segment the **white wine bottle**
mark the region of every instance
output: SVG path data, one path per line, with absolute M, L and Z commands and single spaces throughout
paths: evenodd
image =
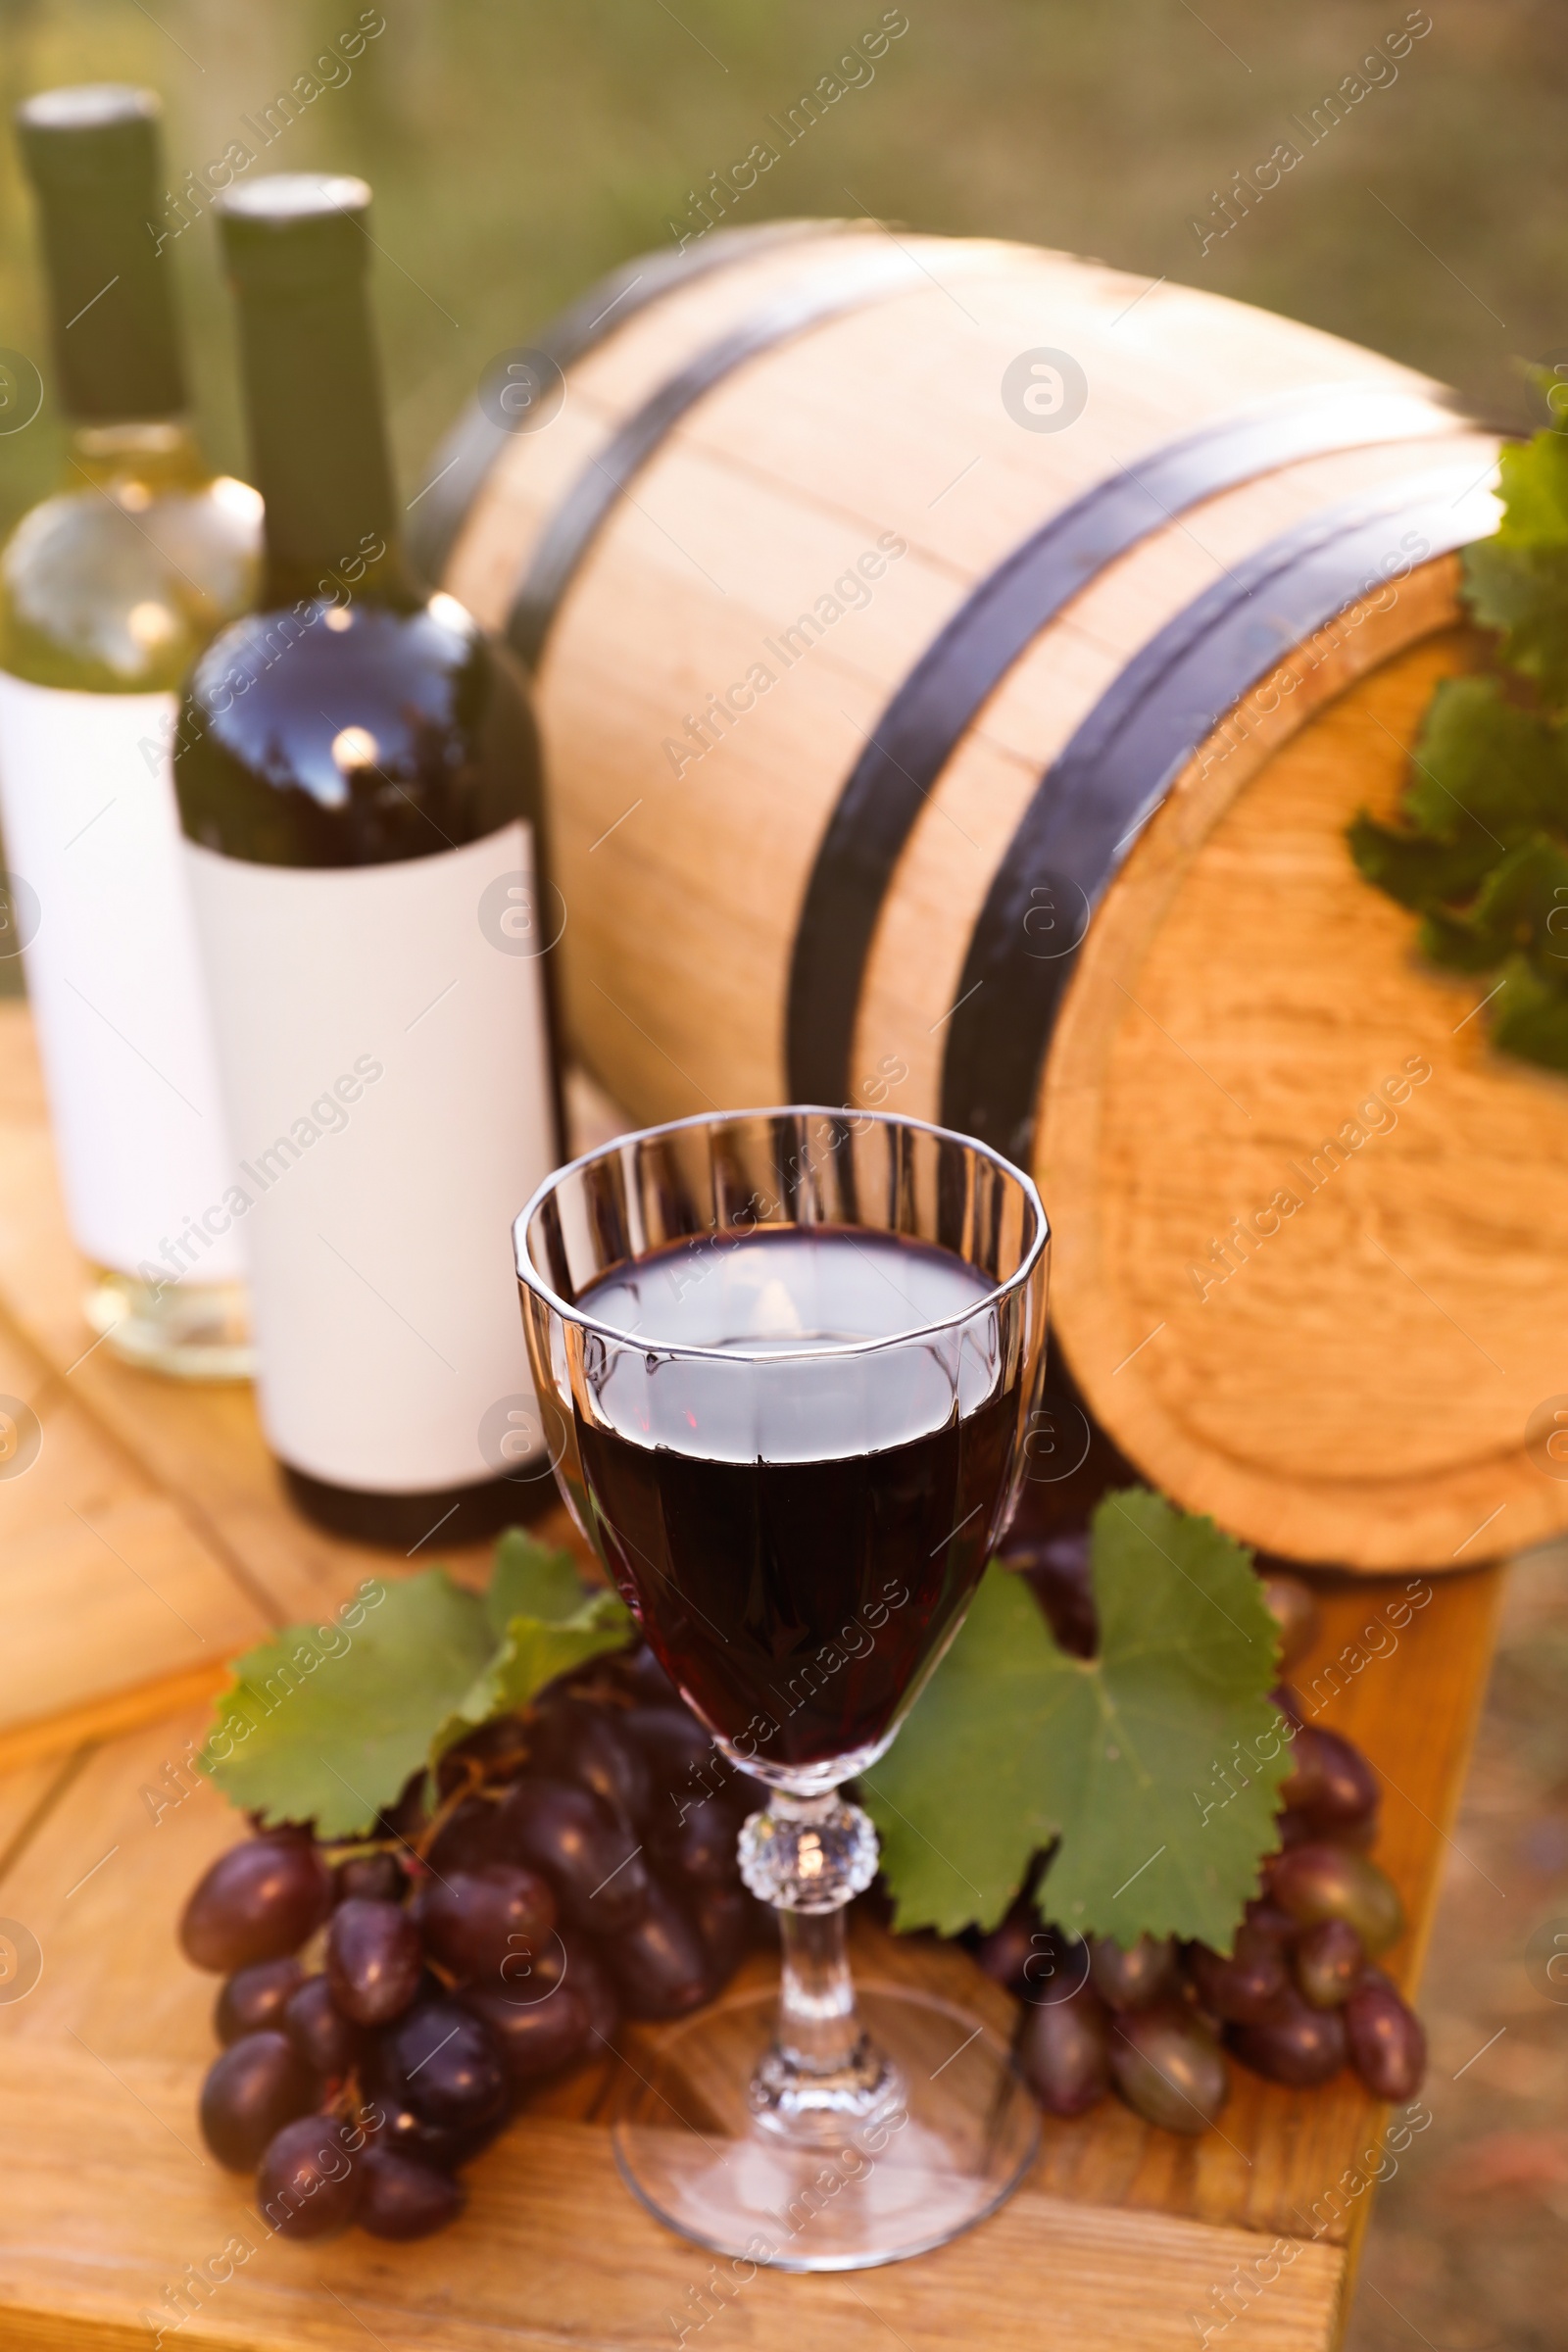
M 182 706 L 175 778 L 232 1130 L 241 1155 L 264 1426 L 299 1506 L 335 1531 L 403 1548 L 470 1539 L 550 1500 L 554 1489 L 531 1396 L 512 1254 L 510 1223 L 561 1153 L 548 955 L 563 922 L 547 874 L 537 734 L 517 669 L 454 598 L 416 585 L 404 564 L 368 298 L 368 189 L 361 180 L 294 174 L 247 179 L 221 199 L 219 221 L 237 313 L 255 475 L 266 501 L 262 609 L 222 633 L 197 662 Z
M 71 1232 L 92 1270 L 87 1317 L 118 1352 L 138 1365 L 192 1377 L 231 1378 L 249 1371 L 238 1202 L 201 981 L 170 770 L 178 683 L 198 650 L 254 596 L 261 500 L 247 485 L 212 475 L 188 427 L 171 263 L 160 260 L 145 227 L 161 187 L 158 100 L 145 90 L 99 85 L 46 91 L 20 108 L 18 138 L 39 204 L 59 401 L 70 427 L 63 486 L 24 515 L 0 556 L 0 786 L 13 919 L 18 923 Z

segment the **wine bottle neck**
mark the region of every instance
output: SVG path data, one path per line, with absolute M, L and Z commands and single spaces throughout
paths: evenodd
M 41 93 L 19 112 L 18 132 L 24 160 L 37 195 L 60 407 L 69 419 L 83 424 L 169 417 L 184 409 L 186 389 L 175 318 L 173 273 L 146 226 L 158 208 L 160 154 L 157 101 L 149 94 L 114 84 Z
M 405 574 L 397 547 L 398 514 L 377 367 L 364 280 L 337 275 L 305 286 L 243 282 L 238 286 L 242 360 L 256 481 L 265 501 L 268 597 L 273 603 L 333 591 L 330 582 L 363 583 L 370 572 L 393 593 Z
M 265 558 L 261 602 L 264 609 L 273 610 L 319 597 L 344 607 L 351 603 L 373 604 L 404 612 L 418 610 L 428 601 L 425 589 L 418 583 L 397 539 L 368 532 L 359 547 L 341 553 L 329 563 L 279 556 L 269 546 Z
M 171 491 L 200 489 L 213 476 L 190 423 L 181 416 L 76 424 L 69 437 L 63 486 L 80 489 L 83 481 L 112 493 L 123 503 L 132 485 L 141 487 L 150 499 Z

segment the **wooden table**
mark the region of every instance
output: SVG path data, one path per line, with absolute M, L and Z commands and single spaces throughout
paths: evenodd
M 1231 2352 L 1312 2352 L 1335 2341 L 1367 2211 L 1383 2112 L 1346 2079 L 1326 2091 L 1293 2095 L 1241 2073 L 1220 2128 L 1194 2141 L 1150 2130 L 1114 2101 L 1076 2124 L 1051 2124 L 1028 2185 L 986 2227 L 934 2255 L 849 2278 L 758 2275 L 727 2304 L 709 2296 L 710 2259 L 657 2227 L 619 2185 L 604 2126 L 616 2062 L 606 2059 L 550 2087 L 470 2172 L 471 2203 L 457 2229 L 419 2246 L 393 2248 L 359 2234 L 304 2247 L 266 2237 L 241 2181 L 208 2160 L 194 2125 L 215 1986 L 177 1954 L 172 1928 L 185 1892 L 236 1821 L 187 1764 L 226 1656 L 273 1624 L 311 1615 L 401 1562 L 320 1536 L 288 1512 L 261 1445 L 248 1390 L 186 1390 L 120 1367 L 81 1324 L 81 1276 L 62 1223 L 26 1012 L 0 1005 L 0 1390 L 38 1413 L 44 1444 L 30 1469 L 0 1482 L 0 1914 L 38 1940 L 43 1971 L 26 1997 L 0 2002 L 0 2342 L 8 2352 L 128 2352 L 163 2339 L 189 2352 L 501 2352 L 502 2346 L 840 2348 L 1071 2347 L 1073 2352 L 1158 2352 L 1209 2340 Z M 1322 1719 L 1365 1745 L 1388 1783 L 1380 1855 L 1402 1887 L 1414 1924 L 1395 1970 L 1414 1984 L 1491 1649 L 1495 1570 L 1418 1580 L 1340 1580 L 1325 1587 L 1325 1637 L 1303 1684 L 1340 1658 Z M 958 1952 L 859 1928 L 862 1969 L 940 1984 L 1004 2019 L 1009 2005 Z M 1387 1612 L 1413 1581 L 1428 1594 L 1388 1652 Z M 462 1576 L 482 1576 L 483 1556 L 443 1554 Z M 222 2284 L 188 2285 L 215 2259 Z

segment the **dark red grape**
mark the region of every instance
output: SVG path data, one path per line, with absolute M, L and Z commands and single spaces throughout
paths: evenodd
M 421 1767 L 411 1774 L 393 1804 L 377 1816 L 368 1834 L 376 1838 L 391 1841 L 399 1852 L 407 1854 L 426 1824 L 428 1809 L 425 1772 Z
M 432 1874 L 449 1877 L 459 1871 L 480 1870 L 501 1857 L 496 1835 L 502 1806 L 475 1795 L 459 1803 L 428 1848 L 427 1860 Z
M 1265 2020 L 1227 2028 L 1226 2042 L 1240 2060 L 1264 2078 L 1298 2088 L 1311 2087 L 1330 2080 L 1346 2063 L 1347 2041 L 1342 2010 L 1313 2008 L 1292 1987 L 1282 1994 Z
M 493 1988 L 468 1986 L 461 1996 L 466 2006 L 484 2024 L 501 2054 L 510 2081 L 515 2085 L 552 2072 L 587 2053 L 590 2048 L 590 2009 L 588 1992 L 570 1973 L 550 1991 L 530 2000 L 518 2000 Z
M 1108 2059 L 1115 2085 L 1129 2106 L 1146 2121 L 1174 2132 L 1196 2135 L 1216 2120 L 1228 2100 L 1230 2083 L 1223 2050 L 1193 2013 L 1178 2002 L 1163 1999 L 1111 2016 Z
M 658 1882 L 650 1880 L 648 1900 L 641 1917 L 610 1938 L 602 1939 L 600 1947 L 630 2016 L 651 2020 L 670 2019 L 689 2013 L 712 1995 L 714 1971 L 698 1930 L 675 1896 Z
M 612 2044 L 621 2020 L 621 2003 L 616 1984 L 602 1956 L 600 1948 L 581 1936 L 567 1936 L 566 1944 L 567 1975 L 587 2004 L 589 2028 L 588 2054 L 595 2055 Z
M 575 1927 L 559 1928 L 526 1961 L 526 1966 L 508 1966 L 501 1993 L 507 2001 L 538 2002 L 568 1977 L 588 2004 L 588 2027 L 596 2041 L 611 2039 L 620 2020 L 620 2000 L 595 1939 Z
M 363 2042 L 363 2029 L 341 2014 L 333 2002 L 326 1975 L 317 1974 L 305 1979 L 290 1997 L 283 2015 L 283 2029 L 301 2058 L 320 2076 L 332 2081 L 343 2078 L 357 2061 Z
M 1034 2094 L 1049 2113 L 1066 2118 L 1085 2112 L 1103 2096 L 1110 2086 L 1108 2012 L 1088 1985 L 1069 1997 L 1025 2008 L 1015 2050 L 1019 2066 Z
M 501 1809 L 496 1836 L 498 1848 L 509 1859 L 524 1862 L 551 1880 L 566 1918 L 596 1934 L 616 1931 L 632 1922 L 647 1904 L 652 1880 L 632 1835 L 587 1790 L 547 1778 L 527 1778 L 515 1785 Z
M 1360 1824 L 1376 1812 L 1379 1794 L 1378 1783 L 1369 1764 L 1351 1744 L 1335 1733 L 1307 1724 L 1297 1731 L 1292 1750 L 1293 1771 L 1279 1793 L 1284 1806 L 1304 1814 L 1324 1834 L 1335 1834 L 1342 1825 Z
M 675 1686 L 659 1662 L 653 1651 L 644 1643 L 617 1660 L 618 1679 L 643 1704 L 660 1707 L 682 1706 L 683 1702 Z
M 395 1854 L 382 1852 L 353 1856 L 337 1864 L 333 1871 L 334 1901 L 353 1897 L 400 1902 L 406 1892 L 408 1882 L 402 1863 Z
M 326 1942 L 326 1974 L 334 2005 L 346 2017 L 363 2026 L 380 2026 L 406 2010 L 418 1989 L 422 1972 L 422 1955 L 418 1929 L 403 1906 L 371 1898 L 350 1897 L 332 1913 Z
M 1419 2020 L 1386 1980 L 1360 1983 L 1347 2000 L 1343 2012 L 1350 2060 L 1364 2084 L 1378 2098 L 1390 2102 L 1413 2099 L 1424 2078 L 1427 2058 L 1426 2037 Z M 1376 1979 L 1382 1972 L 1369 1972 Z
M 1276 1816 L 1276 1828 L 1279 1846 L 1288 1851 L 1302 1844 L 1327 1842 L 1364 1850 L 1374 1842 L 1378 1825 L 1376 1811 L 1355 1818 L 1324 1824 L 1315 1816 L 1288 1807 Z
M 1023 1991 L 1025 1967 L 1036 1950 L 1036 1938 L 1043 1934 L 1038 1915 L 1028 1901 L 1015 1905 L 997 1928 L 982 1938 L 974 1954 L 980 1968 L 993 1980 L 1017 1995 Z
M 678 1806 L 665 1799 L 665 1808 L 656 1809 L 648 1836 L 649 1853 L 660 1873 L 676 1878 L 688 1886 L 729 1886 L 739 1885 L 737 1846 L 739 1824 L 733 1800 L 726 1789 L 725 1794 L 683 1798 Z
M 188 1899 L 179 1928 L 179 1940 L 187 1958 L 196 1966 L 228 1976 L 252 1964 L 296 1952 L 325 1918 L 331 1899 L 331 1880 L 319 1853 L 307 1838 L 295 1833 L 252 1838 L 225 1851 L 205 1873 Z
M 1168 1986 L 1175 1972 L 1176 1950 L 1172 1938 L 1154 1938 L 1144 1935 L 1126 1951 L 1107 1937 L 1091 1937 L 1091 1978 L 1097 1992 L 1113 2009 L 1127 2009 L 1145 2005 Z
M 623 1728 L 647 1755 L 656 1782 L 680 1794 L 699 1793 L 715 1788 L 730 1769 L 707 1731 L 687 1709 L 680 1705 L 632 1707 L 622 1718 Z
M 453 2171 L 468 2162 L 492 2142 L 507 2121 L 506 2108 L 484 2125 L 470 2128 L 440 2126 L 427 2123 L 403 2102 L 378 2088 L 371 2100 L 368 2128 L 378 2126 L 376 2143 L 395 2153 L 442 2171 Z
M 1309 2004 L 1322 2010 L 1342 2006 L 1364 1973 L 1366 1957 L 1360 1938 L 1347 1921 L 1332 1917 L 1303 1930 L 1297 1940 L 1293 1959 L 1298 1986 Z
M 1290 1683 L 1282 1680 L 1269 1693 L 1271 1701 L 1287 1722 L 1298 1730 L 1306 1723 L 1299 1694 Z
M 620 2020 L 620 1998 L 595 1940 L 570 1927 L 562 1930 L 530 1959 L 526 1972 L 508 1970 L 507 1996 L 526 2002 L 539 1999 L 567 1978 L 582 1994 L 589 2010 L 590 2054 L 612 2039 Z
M 533 1766 L 542 1774 L 586 1788 L 612 1812 L 630 1824 L 643 1822 L 654 1799 L 654 1781 L 646 1751 L 621 1727 L 621 1718 L 606 1707 L 563 1694 L 541 1709 L 527 1727 Z
M 247 2034 L 280 2026 L 285 2003 L 302 1979 L 302 1968 L 296 1957 L 288 1956 L 256 1963 L 239 1971 L 226 1982 L 216 2004 L 214 2022 L 218 2038 L 225 2046 Z
M 257 2183 L 257 2201 L 264 2218 L 282 2235 L 300 2239 L 319 2238 L 345 2227 L 354 2219 L 363 2189 L 364 2174 L 353 2144 L 358 2135 L 342 2120 L 321 2112 L 284 2125 L 262 2155 Z
M 277 2131 L 315 2106 L 318 2094 L 317 2081 L 283 2034 L 270 2029 L 245 2034 L 220 2053 L 207 2073 L 200 2099 L 199 2120 L 204 2139 L 220 2162 L 232 2171 L 251 2171 Z
M 492 2122 L 508 2102 L 506 2075 L 494 2036 L 476 2014 L 450 1998 L 423 2001 L 381 2034 L 371 2066 L 374 2082 L 427 2124 L 467 2130 Z
M 754 1924 L 753 1899 L 741 1886 L 702 1885 L 686 1888 L 686 1899 L 709 1957 L 711 1980 L 715 1991 L 730 1980 L 751 1942 Z
M 437 1765 L 437 1788 L 442 1798 L 472 1779 L 472 1766 L 481 1765 L 487 1778 L 496 1781 L 515 1779 L 526 1767 L 529 1749 L 521 1718 L 510 1713 L 488 1720 L 445 1751 Z
M 1263 2018 L 1290 1983 L 1283 1948 L 1280 1940 L 1244 1922 L 1237 1930 L 1233 1954 L 1227 1959 L 1204 1945 L 1195 1944 L 1187 1954 L 1187 1973 L 1204 2007 L 1218 2019 L 1232 2023 L 1251 2023 Z
M 360 2227 L 374 2236 L 395 2241 L 410 2241 L 435 2232 L 457 2219 L 466 2202 L 466 2191 L 449 2175 L 376 2142 L 369 2142 L 359 2159 L 363 2192 L 354 2218 Z
M 1366 1857 L 1344 1846 L 1320 1842 L 1298 1846 L 1275 1859 L 1268 1867 L 1268 1890 L 1273 1901 L 1303 1927 L 1331 1918 L 1345 1919 L 1357 1933 L 1369 1953 L 1376 1954 L 1396 1940 L 1404 1927 L 1403 1911 L 1397 1891 L 1384 1873 Z
M 1273 1569 L 1261 1575 L 1263 1601 L 1279 1627 L 1280 1669 L 1289 1672 L 1311 1648 L 1320 1631 L 1321 1616 L 1316 1596 L 1308 1586 L 1293 1574 Z
M 556 1926 L 557 1904 L 549 1884 L 536 1872 L 518 1864 L 493 1863 L 480 1870 L 428 1879 L 420 1886 L 412 1913 L 428 1954 L 459 1979 L 504 1986 L 550 1938 Z
M 1265 1897 L 1254 1897 L 1245 1907 L 1245 1923 L 1261 1934 L 1283 1942 L 1290 1943 L 1298 1932 L 1297 1923 L 1291 1916 Z
M 1017 1991 L 1023 2000 L 1036 2004 L 1069 1996 L 1090 1981 L 1091 1955 L 1087 1941 L 1055 1926 L 1044 1928 L 1037 1925 L 1032 1936 L 1032 1947 L 1024 1962 Z

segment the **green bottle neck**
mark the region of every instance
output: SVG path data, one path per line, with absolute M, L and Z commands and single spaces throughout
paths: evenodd
M 170 264 L 160 263 L 143 224 L 157 204 L 150 170 L 116 187 L 47 183 L 40 188 L 41 230 L 56 373 L 56 395 L 66 417 L 74 425 L 111 427 L 128 417 L 155 421 L 182 411 L 188 396 L 174 310 L 174 281 Z
M 399 547 L 398 510 L 365 279 L 337 274 L 303 283 L 238 282 L 241 350 L 256 480 L 266 509 L 266 598 L 270 605 L 346 589 L 395 602 L 416 598 Z

